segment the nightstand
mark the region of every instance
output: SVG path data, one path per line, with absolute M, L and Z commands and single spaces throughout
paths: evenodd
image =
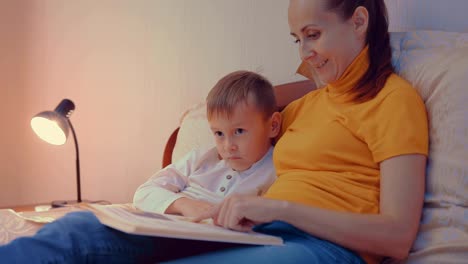
M 0 209 L 11 209 L 15 211 L 16 212 L 21 212 L 40 211 L 45 211 L 50 209 L 52 207 L 48 204 L 32 204 L 28 205 L 10 206 L 4 207 L 0 207 Z

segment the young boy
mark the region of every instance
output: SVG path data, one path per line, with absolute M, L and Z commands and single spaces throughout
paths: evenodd
M 281 117 L 277 109 L 272 86 L 266 79 L 259 75 L 248 71 L 238 71 L 227 75 L 220 80 L 209 93 L 206 101 L 208 122 L 215 138 L 216 148 L 193 150 L 182 159 L 170 165 L 158 172 L 137 189 L 134 198 L 134 205 L 138 208 L 143 210 L 161 213 L 178 214 L 195 217 L 210 209 L 215 204 L 221 202 L 223 198 L 234 193 L 243 194 L 259 195 L 263 194 L 276 178 L 272 162 L 272 148 L 271 140 L 279 133 Z
M 272 162 L 272 140 L 280 131 L 281 117 L 277 109 L 272 86 L 266 79 L 255 73 L 244 71 L 239 71 L 230 74 L 221 79 L 210 92 L 207 98 L 207 115 L 217 148 L 194 150 L 181 160 L 163 169 L 138 188 L 134 197 L 134 205 L 143 210 L 176 214 L 195 217 L 208 210 L 225 197 L 234 193 L 258 195 L 263 193 L 276 178 Z M 6 245 L 0 247 L 0 258 L 3 263 L 153 263 L 168 259 L 196 254 L 233 246 L 225 243 L 132 235 L 103 226 L 91 212 L 73 212 L 43 227 L 35 236 L 19 238 Z

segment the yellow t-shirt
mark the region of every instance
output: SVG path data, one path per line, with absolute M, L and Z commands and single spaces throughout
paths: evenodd
M 265 195 L 265 197 L 290 201 L 316 207 L 340 211 L 370 214 L 379 214 L 380 178 L 379 162 L 401 154 L 428 154 L 428 128 L 426 112 L 423 101 L 413 87 L 405 80 L 394 74 L 389 77 L 384 87 L 376 97 L 366 102 L 357 104 L 349 101 L 351 95 L 347 93 L 365 72 L 368 67 L 368 48 L 366 47 L 346 70 L 340 79 L 308 94 L 288 105 L 282 112 L 283 119 L 281 136 L 275 147 L 273 158 L 278 178 Z

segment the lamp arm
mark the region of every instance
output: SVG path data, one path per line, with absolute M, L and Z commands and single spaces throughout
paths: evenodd
M 78 144 L 76 134 L 73 126 L 69 118 L 67 116 L 67 121 L 71 129 L 73 136 L 75 146 L 76 154 L 76 173 L 77 193 L 77 201 L 78 203 L 82 202 L 81 197 L 81 189 L 80 174 L 80 170 L 79 151 Z

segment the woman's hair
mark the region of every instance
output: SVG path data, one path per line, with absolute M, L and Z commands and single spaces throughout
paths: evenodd
M 350 19 L 356 8 L 360 6 L 365 7 L 369 14 L 368 27 L 366 37 L 366 43 L 369 47 L 369 67 L 367 71 L 359 81 L 357 85 L 353 90 L 355 94 L 353 101 L 362 102 L 372 99 L 378 94 L 383 87 L 387 79 L 394 71 L 391 61 L 391 50 L 388 29 L 388 18 L 387 11 L 384 0 L 328 0 L 328 9 L 335 12 L 345 20 Z
M 265 78 L 257 73 L 246 71 L 237 71 L 229 74 L 220 79 L 211 90 L 206 98 L 207 108 L 207 115 L 208 119 L 219 114 L 231 116 L 236 106 L 240 103 L 253 103 L 257 110 L 264 114 L 266 118 L 270 117 L 274 112 L 278 111 L 276 101 L 272 84 Z

